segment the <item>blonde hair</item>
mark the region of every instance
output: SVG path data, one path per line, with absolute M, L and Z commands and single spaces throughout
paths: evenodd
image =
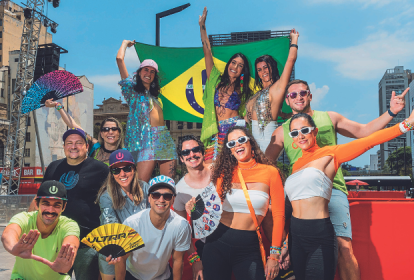
M 104 141 L 101 135 L 101 131 L 103 127 L 106 122 L 112 122 L 116 123 L 116 126 L 120 129 L 119 134 L 119 138 L 117 144 L 117 149 L 121 149 L 124 148 L 124 138 L 123 129 L 121 123 L 115 118 L 110 117 L 110 118 L 105 119 L 101 124 L 100 126 L 100 130 L 98 134 L 98 142 L 99 142 L 101 147 L 104 147 Z

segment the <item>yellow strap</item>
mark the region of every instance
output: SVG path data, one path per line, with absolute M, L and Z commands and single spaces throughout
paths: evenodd
M 242 188 L 250 211 L 251 216 L 255 225 L 259 241 L 261 254 L 264 267 L 265 269 L 266 265 L 266 256 L 262 240 L 262 235 L 261 237 L 260 229 L 254 209 L 252 205 L 248 191 L 243 177 L 240 169 L 238 169 L 238 176 L 241 183 Z

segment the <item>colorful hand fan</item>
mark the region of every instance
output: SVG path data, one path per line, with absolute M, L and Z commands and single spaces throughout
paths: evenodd
M 132 251 L 136 250 L 145 246 L 141 236 L 133 229 L 125 225 L 116 223 L 109 224 L 103 225 L 95 229 L 82 239 L 82 242 L 95 250 L 101 254 L 107 256 L 112 255 L 113 258 L 119 257 L 124 255 Z
M 196 203 L 191 215 L 193 223 L 194 237 L 198 239 L 203 238 L 208 236 L 218 227 L 222 212 L 222 205 L 221 200 L 217 192 L 215 187 L 212 185 L 208 185 L 201 194 L 196 197 Z
M 46 100 L 52 98 L 53 101 L 72 95 L 79 93 L 83 91 L 83 87 L 77 77 L 71 73 L 64 70 L 57 70 L 46 74 L 39 78 L 30 88 L 23 99 L 22 103 L 22 107 L 21 111 L 24 114 L 44 106 Z

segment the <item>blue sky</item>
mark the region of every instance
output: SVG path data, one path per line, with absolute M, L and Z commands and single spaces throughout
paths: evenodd
M 191 6 L 180 13 L 161 19 L 161 45 L 169 47 L 201 47 L 198 22 L 198 18 L 206 4 L 209 12 L 206 25 L 208 34 L 215 34 L 246 31 L 297 29 L 300 33 L 298 58 L 296 64 L 296 78 L 307 80 L 311 85 L 314 98 L 312 105 L 313 109 L 336 111 L 354 121 L 365 123 L 379 116 L 378 101 L 378 83 L 387 69 L 400 65 L 413 71 L 414 51 L 414 2 L 407 0 L 302 0 L 297 1 L 267 0 L 245 1 L 175 1 L 142 1 L 132 0 L 114 1 L 102 0 L 98 1 L 62 0 L 59 8 L 55 9 L 49 3 L 48 16 L 60 24 L 53 39 L 55 43 L 69 50 L 68 54 L 62 55 L 60 64 L 76 75 L 86 75 L 95 85 L 95 104 L 101 104 L 104 98 L 121 96 L 117 83 L 119 75 L 115 60 L 116 54 L 123 40 L 127 39 L 155 45 L 155 14 L 189 2 Z M 134 52 L 130 50 L 126 56 L 128 69 L 132 72 L 138 67 L 138 60 Z M 359 166 L 369 163 L 369 155 L 377 151 L 376 147 L 350 163 Z M 349 142 L 347 138 L 339 137 L 339 143 Z

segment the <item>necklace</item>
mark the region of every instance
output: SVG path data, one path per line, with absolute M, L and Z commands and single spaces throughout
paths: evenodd
M 239 167 L 240 170 L 248 170 L 253 168 L 257 166 L 258 163 L 256 162 L 253 166 L 246 168 L 241 168 Z

